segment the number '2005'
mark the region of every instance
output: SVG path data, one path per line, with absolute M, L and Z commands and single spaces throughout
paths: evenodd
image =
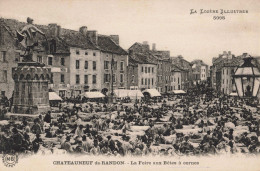
M 213 19 L 216 20 L 225 20 L 225 16 L 213 16 Z

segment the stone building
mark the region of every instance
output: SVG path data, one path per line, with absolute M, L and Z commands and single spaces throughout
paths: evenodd
M 193 83 L 192 66 L 192 64 L 186 60 L 180 55 L 176 57 L 171 57 L 171 63 L 181 69 L 181 86 L 182 90 L 186 90 L 191 87 L 192 87 Z
M 182 77 L 181 79 L 182 75 L 182 70 L 178 67 L 176 65 L 172 65 L 171 70 L 172 75 L 171 76 L 171 89 L 174 90 L 181 90 L 182 88 Z
M 232 51 L 225 51 L 217 57 L 213 57 L 212 61 L 212 65 L 210 69 L 210 84 L 212 87 L 213 88 L 219 92 L 223 91 L 222 90 L 221 87 L 222 75 L 222 71 L 221 71 L 223 66 L 226 61 L 234 58 L 236 56 L 230 52 Z
M 114 89 L 127 89 L 127 72 L 128 58 L 128 54 L 119 44 L 119 36 L 117 35 L 112 35 L 108 36 L 102 35 L 98 35 L 97 40 L 97 46 L 100 50 L 101 64 L 100 69 L 101 67 L 101 89 L 103 93 L 108 95 L 108 94 L 112 92 L 112 86 L 113 88 Z
M 128 76 L 128 88 L 131 89 L 138 89 L 142 91 L 146 89 L 156 89 L 156 83 L 157 69 L 157 65 L 151 61 L 150 61 L 148 56 L 145 56 L 148 54 L 145 54 L 132 51 L 134 50 L 129 50 L 129 57 Z
M 209 75 L 208 65 L 206 64 L 201 60 L 195 60 L 191 62 L 192 66 L 193 79 L 194 83 L 206 82 Z
M 169 62 L 170 52 L 168 51 L 158 51 L 156 48 L 156 44 L 154 44 L 152 45 L 152 49 L 150 49 L 150 46 L 147 41 L 142 42 L 144 43 L 139 43 L 137 42 L 132 45 L 129 49 L 135 53 L 144 54 L 142 55 L 146 57 L 147 62 L 151 63 L 154 65 L 155 64 L 157 68 L 156 71 L 156 81 L 155 87 L 159 92 L 163 93 L 168 91 L 169 89 L 170 91 L 170 85 L 171 67 Z

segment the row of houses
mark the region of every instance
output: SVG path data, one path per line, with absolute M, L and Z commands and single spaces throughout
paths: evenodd
M 234 80 L 232 76 L 235 74 L 236 68 L 242 64 L 243 64 L 243 58 L 247 57 L 250 55 L 248 53 L 244 53 L 241 55 L 236 56 L 229 51 L 225 51 L 217 57 L 212 58 L 212 66 L 210 66 L 210 83 L 213 88 L 218 92 L 226 95 L 230 95 L 232 93 L 236 93 L 236 88 Z M 260 57 L 258 56 L 254 56 L 252 63 L 260 68 L 259 61 L 260 63 Z
M 118 35 L 101 35 L 95 30 L 90 30 L 85 26 L 80 27 L 78 31 L 63 28 L 56 24 L 51 24 L 47 25 L 35 25 L 46 34 L 47 41 L 39 36 L 39 45 L 33 55 L 33 60 L 44 64 L 51 69 L 51 81 L 48 88 L 55 91 L 62 97 L 75 97 L 84 92 L 89 91 L 99 91 L 107 95 L 115 89 L 137 89 L 141 90 L 148 89 L 156 89 L 163 94 L 175 90 L 186 90 L 197 81 L 202 81 L 209 76 L 207 65 L 200 60 L 189 62 L 185 60 L 182 56 L 171 57 L 169 51 L 160 51 L 156 49 L 156 44 L 153 44 L 151 50 L 148 42 L 138 43 L 134 43 L 127 51 L 120 46 L 120 40 Z M 15 33 L 27 24 L 11 19 L 6 19 L 0 18 L 0 25 L 0 85 L 1 95 L 10 98 L 12 95 L 14 87 L 14 82 L 12 78 L 12 68 L 17 66 L 18 63 L 22 61 L 23 46 L 17 41 Z

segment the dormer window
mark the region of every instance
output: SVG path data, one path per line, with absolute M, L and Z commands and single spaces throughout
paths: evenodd
M 79 55 L 80 54 L 79 50 L 76 50 L 76 54 Z

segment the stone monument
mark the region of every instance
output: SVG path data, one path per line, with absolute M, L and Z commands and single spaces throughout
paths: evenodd
M 32 60 L 33 53 L 38 45 L 38 41 L 36 36 L 38 33 L 42 35 L 47 40 L 44 33 L 35 26 L 33 24 L 33 19 L 27 17 L 27 25 L 20 31 L 22 32 L 17 31 L 17 38 L 19 42 L 25 41 L 25 51 L 23 55 L 20 55 L 23 57 L 23 61 L 17 64 L 19 65 L 12 69 L 12 76 L 15 82 L 14 87 L 13 99 L 12 112 L 16 114 L 29 114 L 33 115 L 42 113 L 50 110 L 49 99 L 48 83 L 50 80 L 51 73 L 50 68 L 45 67 L 45 64 L 36 62 Z

